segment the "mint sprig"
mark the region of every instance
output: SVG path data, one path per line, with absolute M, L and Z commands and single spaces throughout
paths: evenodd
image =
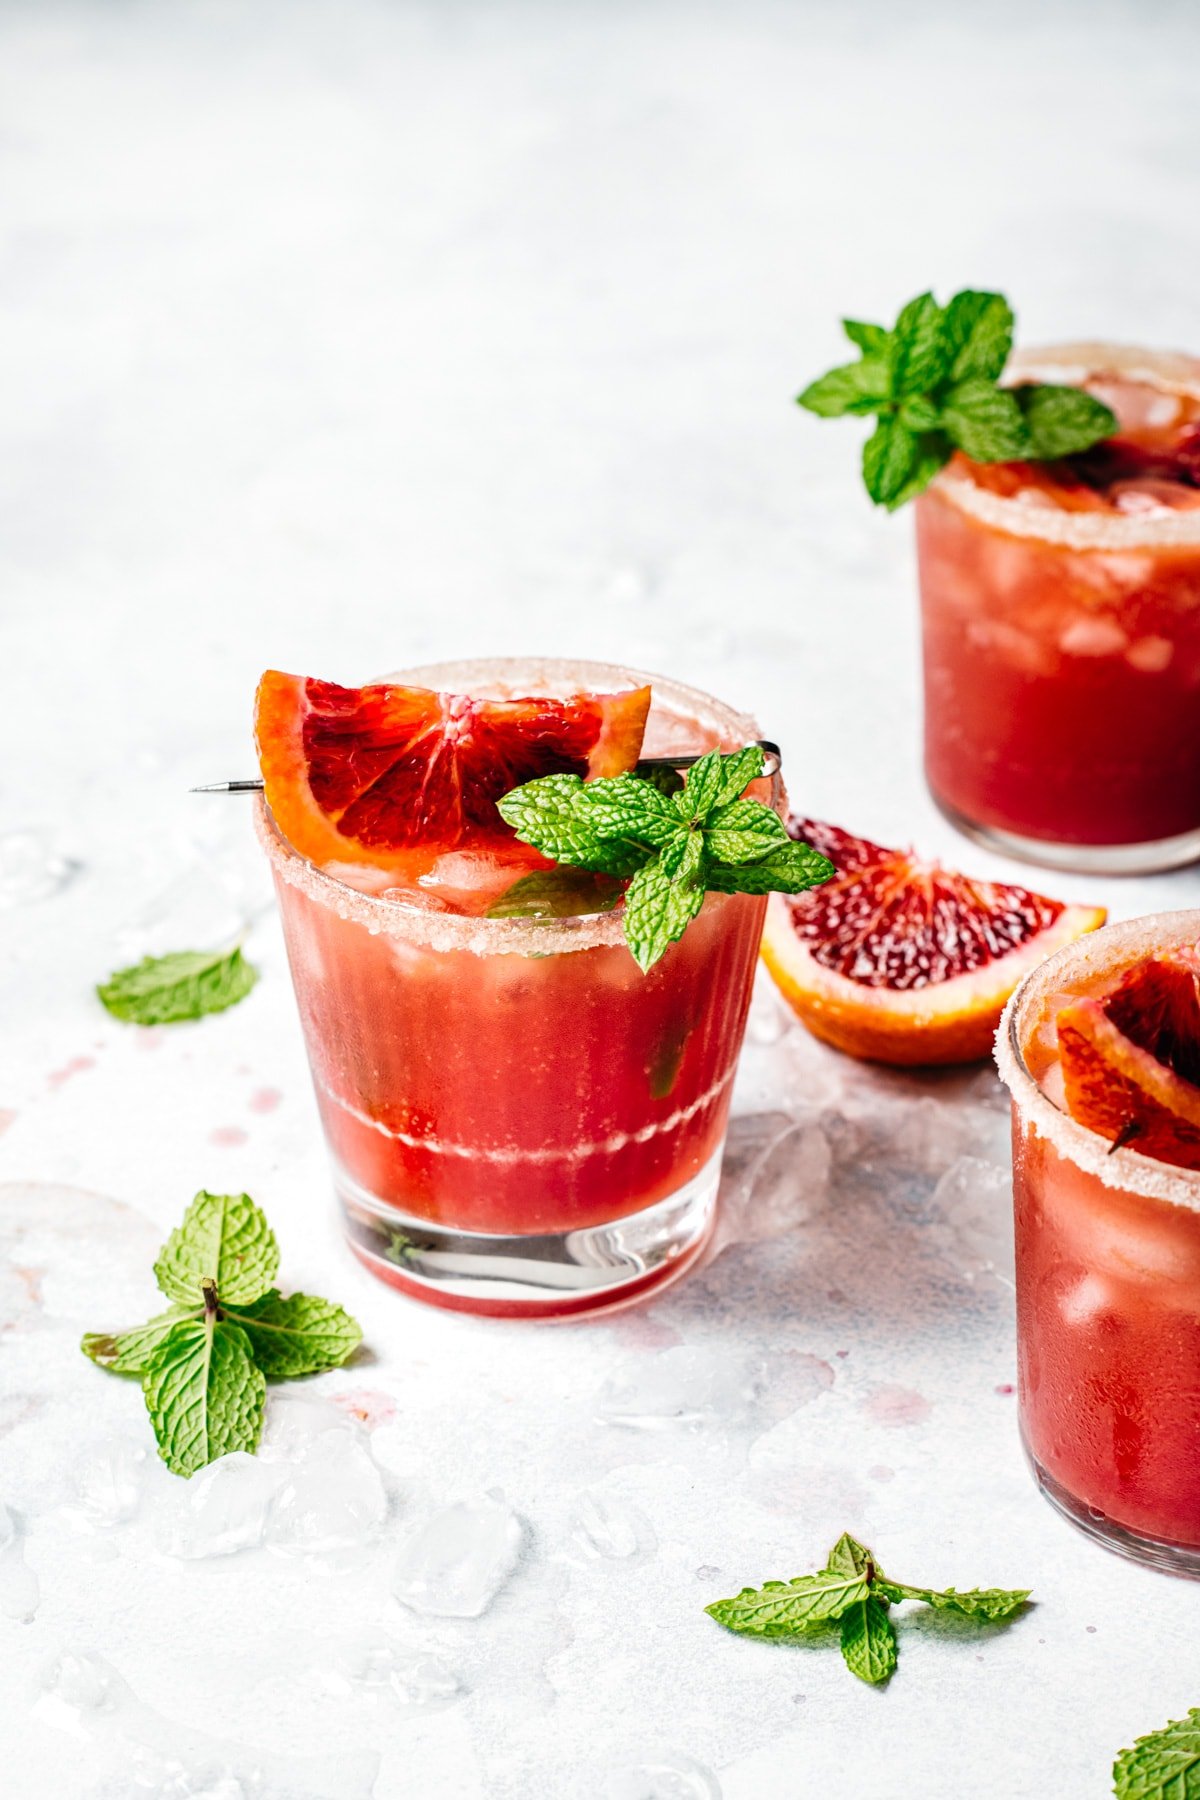
M 1015 315 L 1002 294 L 963 290 L 942 309 L 928 292 L 903 307 L 892 330 L 844 319 L 845 334 L 861 352 L 860 360 L 834 368 L 809 385 L 797 398 L 800 405 L 822 417 L 873 413 L 879 422 L 863 449 L 863 478 L 871 499 L 892 511 L 921 492 L 958 448 L 976 462 L 1055 459 L 1082 451 L 1118 430 L 1118 420 L 1108 407 L 1080 388 L 1028 382 L 1008 389 L 998 386 L 1012 348 Z
M 144 957 L 139 963 L 116 971 L 95 990 L 104 1007 L 114 1016 L 126 1022 L 148 1026 L 191 1020 L 227 1009 L 246 997 L 258 979 L 257 969 L 245 959 L 239 945 L 227 950 L 174 952 L 160 957 Z
M 811 1637 L 838 1626 L 842 1656 L 851 1672 L 871 1685 L 887 1682 L 897 1665 L 898 1646 L 890 1606 L 911 1599 L 993 1624 L 1014 1617 L 1028 1602 L 1030 1590 L 934 1590 L 892 1581 L 880 1568 L 872 1552 L 846 1532 L 831 1548 L 824 1569 L 789 1581 L 769 1581 L 759 1588 L 744 1588 L 738 1596 L 713 1602 L 704 1610 L 727 1630 L 752 1637 L 798 1639 Z
M 688 771 L 682 784 L 645 780 L 633 774 L 584 781 L 579 775 L 560 774 L 539 778 L 515 788 L 499 800 L 499 811 L 522 839 L 559 864 L 629 880 L 624 907 L 624 938 L 642 970 L 649 970 L 700 912 L 706 892 L 762 894 L 771 891 L 799 893 L 831 878 L 834 865 L 805 843 L 792 839 L 772 806 L 744 794 L 747 787 L 762 775 L 765 756 L 758 745 L 731 753 L 707 752 Z
M 1121 1751 L 1113 1767 L 1114 1793 L 1118 1800 L 1195 1800 L 1200 1794 L 1200 1708 L 1192 1708 L 1183 1719 L 1171 1722 L 1161 1730 L 1137 1739 L 1132 1747 Z
M 343 1364 L 362 1339 L 359 1324 L 334 1302 L 298 1293 L 285 1297 L 272 1285 L 280 1263 L 277 1242 L 262 1212 L 247 1195 L 225 1196 L 199 1192 L 153 1265 L 159 1286 L 174 1305 L 145 1324 L 122 1332 L 85 1334 L 80 1349 L 102 1368 L 139 1379 L 162 1459 L 174 1473 L 185 1476 L 233 1450 L 254 1451 L 261 1433 L 266 1383 L 318 1372 Z

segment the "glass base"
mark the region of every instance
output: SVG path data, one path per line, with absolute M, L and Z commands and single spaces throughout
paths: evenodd
M 1115 1522 L 1099 1511 L 1089 1507 L 1065 1490 L 1040 1464 L 1024 1444 L 1026 1457 L 1042 1494 L 1062 1517 L 1103 1547 L 1125 1558 L 1167 1573 L 1200 1580 L 1200 1547 L 1184 1545 L 1145 1536 Z
M 973 822 L 929 789 L 937 809 L 961 834 L 993 851 L 1037 866 L 1086 875 L 1138 875 L 1158 873 L 1185 866 L 1200 860 L 1200 828 L 1171 838 L 1135 844 L 1102 845 L 1061 843 L 1051 840 L 1029 837 Z
M 628 1305 L 660 1289 L 690 1269 L 706 1245 L 713 1222 L 723 1148 L 722 1143 L 695 1177 L 668 1199 L 608 1224 L 555 1234 L 499 1236 L 464 1232 L 403 1213 L 338 1173 L 334 1178 L 348 1242 L 355 1255 L 380 1279 L 413 1298 L 442 1308 L 509 1318 L 567 1318 Z

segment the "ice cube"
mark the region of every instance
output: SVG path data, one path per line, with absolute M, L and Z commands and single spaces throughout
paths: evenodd
M 181 1559 L 191 1560 L 230 1554 L 260 1544 L 272 1496 L 282 1477 L 277 1465 L 264 1464 L 246 1452 L 233 1452 L 210 1463 L 185 1482 L 174 1484 L 158 1522 L 157 1540 L 163 1552 Z
M 1075 619 L 1061 635 L 1060 646 L 1067 655 L 1077 657 L 1104 657 L 1120 655 L 1127 651 L 1129 643 L 1126 633 L 1116 621 L 1102 616 L 1088 616 Z
M 485 1612 L 516 1567 L 522 1548 L 523 1528 L 498 1489 L 448 1506 L 425 1521 L 403 1547 L 395 1568 L 391 1590 L 398 1600 L 420 1614 L 449 1617 L 477 1617 Z
M 131 1519 L 140 1506 L 147 1453 L 142 1446 L 115 1439 L 96 1446 L 84 1457 L 76 1473 L 77 1513 L 88 1525 L 98 1529 L 110 1529 Z
M 815 1218 L 828 1201 L 833 1159 L 829 1144 L 820 1126 L 789 1123 L 770 1140 L 735 1183 L 723 1186 L 716 1230 L 716 1248 L 739 1242 L 751 1243 L 764 1242 Z
M 956 1259 L 968 1280 L 982 1273 L 991 1273 L 1012 1287 L 1014 1258 L 1013 1237 L 1012 1181 L 1010 1169 L 970 1155 L 958 1158 L 940 1178 L 932 1194 L 932 1209 L 947 1223 Z
M 1171 640 L 1159 636 L 1149 635 L 1133 641 L 1126 653 L 1126 661 L 1139 672 L 1160 673 L 1170 665 L 1174 655 L 1174 646 Z
M 627 1560 L 654 1550 L 657 1542 L 652 1527 L 637 1509 L 598 1493 L 590 1492 L 578 1496 L 572 1513 L 572 1537 L 588 1557 L 614 1560 Z
M 78 1731 L 84 1718 L 90 1715 L 113 1711 L 124 1695 L 125 1689 L 121 1679 L 103 1658 L 93 1653 L 65 1650 L 43 1668 L 39 1683 L 39 1696 L 34 1708 L 37 1715 L 50 1723 Z
M 389 1506 L 380 1473 L 359 1431 L 342 1418 L 343 1429 L 323 1431 L 303 1448 L 271 1502 L 266 1525 L 266 1540 L 273 1549 L 288 1554 L 326 1554 L 352 1550 L 372 1543 L 380 1534 Z
M 310 1395 L 273 1391 L 268 1394 L 264 1427 L 258 1454 L 265 1461 L 290 1461 L 300 1454 L 318 1436 L 331 1431 L 353 1433 L 356 1428 L 344 1412 L 327 1400 Z
M 754 1404 L 761 1384 L 761 1372 L 748 1356 L 724 1349 L 680 1345 L 651 1356 L 641 1355 L 605 1383 L 596 1402 L 599 1421 L 634 1429 L 652 1430 L 680 1426 L 698 1430 L 717 1420 L 734 1418 Z
M 645 1759 L 628 1763 L 610 1773 L 604 1789 L 605 1800 L 720 1800 L 722 1790 L 719 1781 L 712 1771 L 686 1754 L 669 1751 L 649 1754 Z
M 51 832 L 45 829 L 19 829 L 0 834 L 0 909 L 9 909 L 38 902 L 51 897 L 65 887 L 79 871 L 82 865 L 66 856 L 57 845 Z

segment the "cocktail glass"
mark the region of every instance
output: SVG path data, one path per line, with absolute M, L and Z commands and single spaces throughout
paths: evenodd
M 1062 1105 L 1054 1017 L 1063 1001 L 1108 988 L 1125 969 L 1146 956 L 1200 940 L 1200 912 L 1186 910 L 1110 926 L 1064 948 L 1026 978 L 1006 1010 L 996 1048 L 1000 1071 L 1012 1095 L 1019 1399 L 1022 1439 L 1037 1481 L 1052 1505 L 1087 1534 L 1117 1553 L 1174 1572 L 1200 1577 L 1200 1174 L 1119 1148 L 1073 1119 Z
M 1088 872 L 1137 872 L 1170 868 L 1200 857 L 1200 510 L 1066 510 L 1043 488 L 1004 496 L 950 469 L 944 472 L 916 502 L 925 671 L 925 756 L 928 785 L 937 804 L 961 830 L 994 848 L 1035 862 Z M 1200 399 L 1200 362 L 1191 358 L 1083 343 L 1024 354 L 1010 365 L 1016 377 L 1076 383 L 1099 369 L 1151 384 L 1164 399 Z
M 286 844 L 260 800 L 257 827 L 274 874 L 294 986 L 348 1241 L 365 1266 L 402 1292 L 442 1307 L 505 1316 L 556 1317 L 629 1302 L 685 1271 L 704 1247 L 713 1216 L 732 1085 L 748 1009 L 766 901 L 760 896 L 710 894 L 685 935 L 644 975 L 624 943 L 620 912 L 552 918 L 484 918 L 428 909 L 419 893 L 367 894 L 311 864 Z M 755 722 L 699 691 L 620 667 L 584 662 L 498 660 L 422 667 L 391 678 L 443 691 L 489 696 L 612 691 L 653 683 L 644 755 L 667 756 L 741 747 L 759 736 Z M 783 785 L 775 778 L 773 801 L 784 808 Z

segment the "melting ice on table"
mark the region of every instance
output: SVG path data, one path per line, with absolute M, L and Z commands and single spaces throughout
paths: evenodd
M 427 1519 L 408 1540 L 401 1552 L 393 1574 L 392 1591 L 397 1600 L 421 1614 L 449 1617 L 478 1617 L 486 1610 L 517 1565 L 522 1547 L 523 1528 L 498 1489 L 448 1506 Z

